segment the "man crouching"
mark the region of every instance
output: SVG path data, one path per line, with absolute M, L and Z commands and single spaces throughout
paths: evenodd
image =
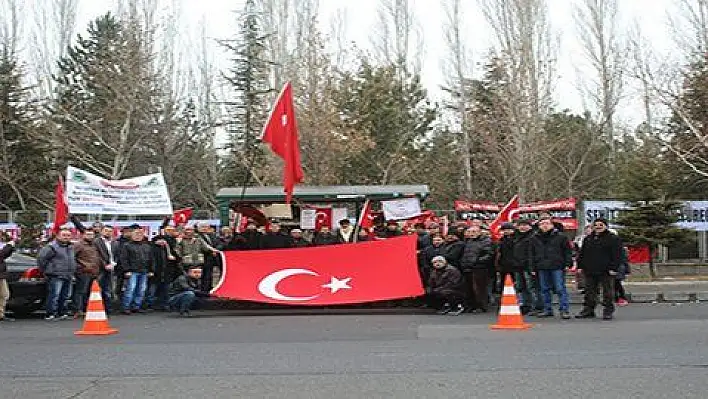
M 210 297 L 209 293 L 201 290 L 201 285 L 202 269 L 198 267 L 189 268 L 189 269 L 173 281 L 170 286 L 170 295 L 169 302 L 170 310 L 175 311 L 179 311 L 179 316 L 190 317 L 190 311 L 198 297 Z
M 429 279 L 429 283 L 427 291 L 429 300 L 432 307 L 438 309 L 438 314 L 448 314 L 456 316 L 464 312 L 464 308 L 462 304 L 464 300 L 464 284 L 461 272 L 456 268 L 448 264 L 444 256 L 435 256 L 431 262 L 433 267 Z

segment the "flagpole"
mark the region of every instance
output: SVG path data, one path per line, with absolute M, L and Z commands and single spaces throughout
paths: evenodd
M 363 221 L 363 218 L 365 214 L 369 208 L 370 204 L 370 199 L 366 199 L 363 206 L 360 211 L 356 226 L 354 232 L 354 236 L 353 241 L 355 244 L 358 240 L 359 233 L 361 229 L 361 225 Z

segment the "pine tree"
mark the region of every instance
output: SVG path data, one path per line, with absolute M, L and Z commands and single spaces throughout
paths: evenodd
M 0 49 L 0 183 L 0 206 L 11 209 L 20 209 L 25 210 L 47 204 L 47 198 L 42 196 L 42 187 L 46 187 L 48 176 L 47 147 L 34 138 L 37 131 L 37 111 L 29 100 L 29 88 L 22 84 L 22 72 L 15 55 L 6 46 Z
M 157 97 L 155 85 L 158 80 L 152 71 L 152 55 L 141 31 L 143 27 L 132 21 L 121 21 L 109 13 L 89 23 L 87 36 L 78 35 L 76 44 L 68 49 L 67 55 L 58 61 L 58 74 L 54 77 L 57 84 L 57 99 L 52 106 L 52 116 L 59 132 L 52 137 L 65 163 L 70 162 L 77 166 L 114 179 L 120 178 L 127 174 L 132 175 L 147 173 L 155 152 L 150 146 L 150 137 L 159 129 L 149 120 L 156 104 L 152 101 Z
M 267 116 L 273 91 L 269 83 L 269 73 L 270 63 L 266 58 L 267 35 L 262 32 L 261 17 L 257 10 L 254 0 L 247 0 L 240 18 L 240 31 L 237 39 L 219 42 L 230 52 L 232 65 L 225 78 L 231 87 L 234 100 L 227 102 L 229 117 L 226 129 L 229 135 L 229 139 L 225 149 L 228 150 L 228 155 L 223 161 L 222 184 L 239 186 L 247 185 L 254 180 L 259 183 L 263 183 L 266 154 L 258 139 L 259 138 Z

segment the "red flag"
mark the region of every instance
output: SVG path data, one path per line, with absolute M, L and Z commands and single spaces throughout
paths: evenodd
M 176 226 L 182 225 L 186 225 L 187 223 L 191 218 L 193 214 L 193 208 L 185 208 L 174 211 L 173 218 L 173 220 Z
M 519 208 L 519 200 L 518 195 L 515 195 L 501 210 L 495 219 L 491 222 L 489 226 L 492 237 L 494 240 L 498 240 L 501 236 L 500 228 L 502 224 L 507 222 L 511 222 L 513 216 Z
M 417 237 L 413 235 L 381 241 L 319 247 L 255 251 L 224 251 L 224 270 L 221 281 L 212 292 L 214 296 L 269 303 L 296 305 L 330 305 L 360 303 L 414 297 L 424 294 L 417 266 L 416 253 Z
M 359 231 L 364 230 L 368 232 L 370 237 L 373 234 L 371 230 L 374 225 L 375 216 L 372 211 L 371 206 L 371 201 L 367 199 L 364 203 L 362 210 L 361 210 L 355 233 L 354 242 L 358 242 L 358 235 Z
M 318 231 L 324 226 L 328 227 L 332 230 L 332 208 L 315 208 L 316 211 L 315 216 L 315 230 Z
M 301 166 L 298 133 L 293 101 L 292 88 L 290 82 L 287 82 L 277 99 L 275 104 L 264 127 L 261 139 L 264 143 L 269 143 L 271 150 L 284 160 L 283 183 L 286 196 L 286 203 L 290 203 L 295 184 L 302 182 L 304 179 L 304 173 Z
M 54 223 L 52 227 L 52 233 L 57 234 L 63 224 L 64 226 L 68 221 L 68 208 L 65 197 L 64 184 L 60 175 L 55 190 L 55 200 L 54 219 Z

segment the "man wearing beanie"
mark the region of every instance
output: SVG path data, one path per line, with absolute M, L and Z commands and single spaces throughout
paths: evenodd
M 594 318 L 599 288 L 602 287 L 603 295 L 603 320 L 612 320 L 614 311 L 614 280 L 620 266 L 622 246 L 619 237 L 608 230 L 608 221 L 602 218 L 594 219 L 592 233 L 583 239 L 578 258 L 578 269 L 582 271 L 585 281 L 584 305 L 582 311 L 575 318 Z
M 462 275 L 458 269 L 448 264 L 444 256 L 435 256 L 432 260 L 432 270 L 428 282 L 427 294 L 432 307 L 438 309 L 438 314 L 448 314 L 456 316 L 464 312 L 464 308 L 462 304 L 464 297 L 463 282 Z

